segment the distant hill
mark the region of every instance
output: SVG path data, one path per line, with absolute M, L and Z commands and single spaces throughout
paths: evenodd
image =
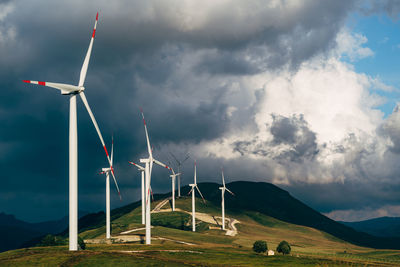
M 20 248 L 23 245 L 30 240 L 39 238 L 46 234 L 55 234 L 59 233 L 65 229 L 68 225 L 68 217 L 66 216 L 58 220 L 54 220 L 41 222 L 37 223 L 31 223 L 23 221 L 18 219 L 13 215 L 8 214 L 4 213 L 0 213 L 0 252 L 12 249 Z M 86 214 L 89 212 L 80 211 L 81 216 Z
M 346 222 L 341 221 L 339 222 L 354 229 L 358 231 L 364 232 L 375 236 L 386 237 L 400 237 L 400 217 L 382 217 L 362 221 L 354 222 Z

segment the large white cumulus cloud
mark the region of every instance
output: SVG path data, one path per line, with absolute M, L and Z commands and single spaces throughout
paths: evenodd
M 317 183 L 323 183 L 347 179 L 379 179 L 381 168 L 370 164 L 378 162 L 385 165 L 385 158 L 390 140 L 378 131 L 385 122 L 382 112 L 376 107 L 385 101 L 373 91 L 378 80 L 363 74 L 356 73 L 352 66 L 340 60 L 344 52 L 341 42 L 344 38 L 338 38 L 338 46 L 329 53 L 316 56 L 300 65 L 296 71 L 285 69 L 243 77 L 225 77 L 221 80 L 215 79 L 212 84 L 225 84 L 225 93 L 222 99 L 231 106 L 225 113 L 230 120 L 229 129 L 220 137 L 212 141 L 204 141 L 194 151 L 201 151 L 198 156 L 211 156 L 224 159 L 250 158 L 263 162 L 264 172 L 272 181 L 289 183 L 294 180 L 299 180 Z M 246 118 L 241 116 L 247 109 L 251 109 Z M 359 51 L 363 51 L 361 46 Z

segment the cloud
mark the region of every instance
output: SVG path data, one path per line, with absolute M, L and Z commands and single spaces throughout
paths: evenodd
M 266 157 L 270 157 L 280 162 L 287 160 L 302 163 L 304 158 L 312 160 L 318 152 L 315 133 L 310 130 L 302 115 L 297 116 L 295 115 L 289 118 L 279 115 L 271 114 L 272 119 L 272 123 L 269 129 L 272 136 L 272 141 L 260 143 L 258 137 L 250 141 L 237 141 L 233 143 L 233 151 L 238 152 L 243 156 L 249 153 Z M 272 149 L 276 149 L 278 153 L 273 153 Z
M 359 8 L 363 13 L 367 15 L 380 14 L 386 14 L 392 18 L 392 19 L 396 20 L 399 18 L 400 8 L 400 4 L 398 1 L 394 0 L 368 0 L 364 2 L 360 2 L 362 3 Z
M 0 5 L 11 6 L 0 21 L 0 30 L 6 41 L 0 42 L 0 107 L 0 148 L 7 153 L 0 156 L 6 182 L 0 189 L 7 197 L 0 199 L 0 203 L 15 203 L 6 211 L 12 213 L 14 206 L 23 215 L 25 201 L 17 200 L 23 194 L 31 204 L 30 210 L 40 212 L 43 218 L 56 217 L 57 213 L 47 214 L 41 198 L 50 191 L 48 202 L 60 203 L 68 197 L 68 98 L 50 89 L 22 84 L 21 79 L 32 79 L 71 83 L 77 82 L 82 61 L 87 49 L 96 10 L 100 10 L 100 18 L 84 91 L 108 145 L 112 131 L 115 137 L 115 168 L 125 203 L 139 199 L 138 173 L 125 162 L 146 156 L 146 147 L 139 108 L 143 106 L 155 155 L 166 162 L 170 151 L 183 155 L 188 151 L 199 163 L 199 180 L 220 181 L 219 168 L 224 165 L 228 180 L 273 181 L 294 190 L 296 183 L 319 185 L 345 184 L 351 181 L 362 181 L 376 185 L 376 181 L 384 181 L 389 186 L 396 186 L 397 156 L 395 114 L 386 121 L 377 107 L 385 100 L 375 90 L 393 90 L 380 80 L 356 72 L 350 63 L 374 54 L 367 46 L 367 39 L 360 33 L 353 33 L 344 27 L 347 15 L 355 9 L 356 1 L 305 1 L 203 1 L 199 3 L 191 1 L 122 1 L 89 3 L 80 1 L 55 2 L 43 0 L 34 3 L 23 1 L 0 1 Z M 95 173 L 107 164 L 95 131 L 82 105 L 78 100 L 79 161 L 79 187 L 83 210 L 103 209 L 104 179 Z M 165 170 L 155 169 L 152 186 L 157 191 L 168 191 L 170 180 Z M 370 193 L 377 191 L 377 202 L 395 204 L 399 200 L 382 197 L 383 188 L 375 186 L 365 189 Z M 334 201 L 318 207 L 326 212 L 335 208 Z M 190 178 L 193 170 L 189 161 L 184 168 Z M 115 194 L 112 205 L 120 205 Z M 318 199 L 312 199 L 312 205 L 318 205 Z M 361 198 L 348 201 L 357 204 Z M 63 208 L 58 217 L 66 214 Z M 336 201 L 337 207 L 344 206 Z M 27 163 L 22 169 L 21 162 Z
M 338 45 L 337 48 L 337 52 L 344 57 L 349 59 L 352 62 L 368 57 L 375 55 L 371 49 L 367 47 L 363 47 L 364 44 L 367 43 L 367 38 L 359 33 L 351 34 L 347 29 L 343 29 L 338 35 L 336 40 Z
M 382 207 L 377 209 L 366 208 L 368 209 L 356 210 L 351 209 L 349 210 L 338 210 L 323 214 L 334 220 L 341 221 L 354 222 L 372 219 L 382 217 L 400 217 L 400 205 L 386 205 Z
M 385 134 L 390 138 L 391 144 L 389 145 L 389 149 L 393 152 L 399 155 L 400 151 L 400 114 L 399 105 L 397 105 L 391 115 L 390 115 L 382 126 L 384 134 Z

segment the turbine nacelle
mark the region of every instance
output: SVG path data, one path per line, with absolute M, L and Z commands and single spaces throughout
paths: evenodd
M 64 95 L 78 94 L 84 91 L 85 89 L 85 87 L 83 86 L 77 86 L 77 90 L 73 91 L 70 92 L 61 90 L 61 94 Z

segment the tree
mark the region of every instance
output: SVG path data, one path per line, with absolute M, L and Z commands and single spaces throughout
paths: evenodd
M 86 246 L 86 245 L 83 239 L 79 236 L 78 237 L 78 244 L 81 250 L 85 250 Z
M 255 251 L 257 253 L 263 253 L 267 251 L 268 250 L 267 243 L 266 241 L 258 240 L 254 242 L 253 247 L 253 251 Z
M 66 244 L 65 240 L 61 237 L 49 234 L 42 238 L 42 239 L 38 245 L 39 246 L 53 246 L 64 245 Z
M 291 247 L 287 241 L 281 241 L 276 250 L 277 250 L 278 253 L 281 253 L 285 255 L 288 254 L 290 254 L 291 250 Z

